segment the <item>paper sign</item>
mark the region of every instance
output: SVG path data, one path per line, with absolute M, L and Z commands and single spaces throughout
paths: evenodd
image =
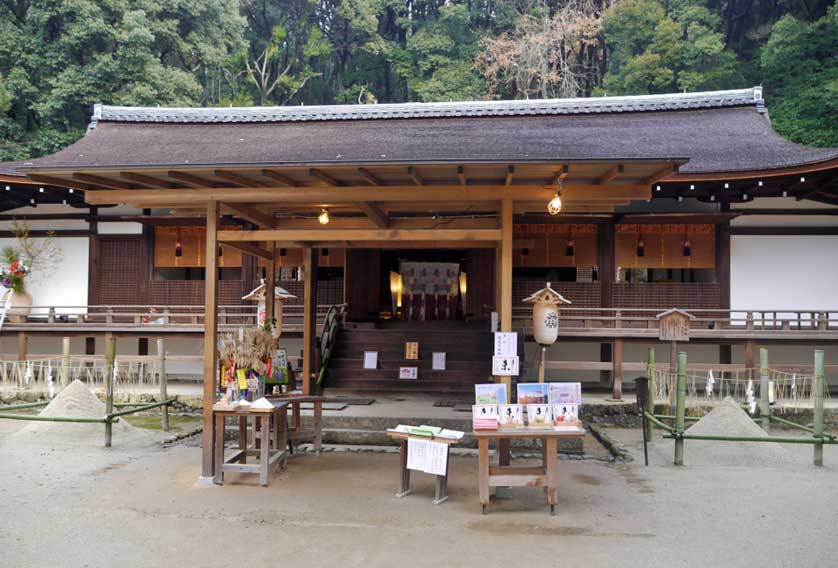
M 495 356 L 493 359 L 493 375 L 500 376 L 519 376 L 519 356 Z
M 428 444 L 428 440 L 413 438 L 408 438 L 408 444 L 407 468 L 414 470 L 424 471 L 426 462 L 426 456 Z
M 475 402 L 477 405 L 496 404 L 506 404 L 507 398 L 506 385 L 502 383 L 488 383 L 484 384 L 475 384 Z
M 432 370 L 446 370 L 446 352 L 433 352 L 432 357 Z
M 399 379 L 403 379 L 414 380 L 418 378 L 418 367 L 399 367 Z
M 405 360 L 419 360 L 419 342 L 405 342 Z
M 581 404 L 581 383 L 576 382 L 572 383 L 548 383 L 549 387 L 549 402 L 554 405 L 562 403 Z
M 494 356 L 499 357 L 518 356 L 517 341 L 518 337 L 516 332 L 494 332 Z
M 378 365 L 378 351 L 364 351 L 363 366 L 364 369 L 377 369 Z
M 435 475 L 446 475 L 447 469 L 448 445 L 444 443 L 430 441 L 426 443 L 426 458 L 424 472 Z

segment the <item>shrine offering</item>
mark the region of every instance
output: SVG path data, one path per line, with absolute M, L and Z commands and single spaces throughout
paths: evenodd
M 553 426 L 551 409 L 549 404 L 527 404 L 527 425 L 530 427 L 541 427 L 548 428 Z
M 274 360 L 277 356 L 277 340 L 268 325 L 262 327 L 258 326 L 238 329 L 238 333 L 227 333 L 218 340 L 218 355 L 221 366 L 220 383 L 218 387 L 218 397 L 223 393 L 228 400 L 247 399 L 249 395 L 256 397 L 264 395 L 266 382 L 274 382 Z
M 498 410 L 498 405 L 494 404 L 487 404 L 483 405 L 472 405 L 473 421 L 473 429 L 478 430 L 497 430 L 499 425 Z
M 501 404 L 499 407 L 499 423 L 500 427 L 524 427 L 523 410 L 521 404 Z

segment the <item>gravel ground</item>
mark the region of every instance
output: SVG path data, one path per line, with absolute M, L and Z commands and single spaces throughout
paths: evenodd
M 836 482 L 837 448 L 827 447 L 825 468 L 811 468 L 811 448 L 805 448 L 799 465 L 776 467 L 671 466 L 672 441 L 655 441 L 650 468 L 643 467 L 639 430 L 609 429 L 609 435 L 630 449 L 634 462 L 609 464 L 596 460 L 562 460 L 559 515 L 550 518 L 541 488 L 514 488 L 493 503 L 490 515 L 480 516 L 476 483 L 476 458 L 452 457 L 449 503 L 432 506 L 433 478 L 414 473 L 413 494 L 399 500 L 393 496 L 398 473 L 398 455 L 383 453 L 332 452 L 291 457 L 287 471 L 273 474 L 269 488 L 259 488 L 256 476 L 228 475 L 225 487 L 197 487 L 200 449 L 183 444 L 164 449 L 158 445 L 75 448 L 26 448 L 4 442 L 20 424 L 0 420 L 0 501 L 4 505 L 0 533 L 3 566 L 264 566 L 271 565 L 363 567 L 380 566 L 556 566 L 572 563 L 577 566 L 827 566 L 834 565 L 838 545 L 831 531 L 838 505 Z

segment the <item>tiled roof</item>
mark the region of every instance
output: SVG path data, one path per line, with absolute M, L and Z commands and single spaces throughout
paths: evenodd
M 359 105 L 192 108 L 132 107 L 95 105 L 91 128 L 99 122 L 207 123 L 297 122 L 304 121 L 360 120 L 381 119 L 570 115 L 707 109 L 751 105 L 763 110 L 762 87 L 754 87 L 746 89 L 691 93 L 633 96 L 555 99 L 416 103 Z

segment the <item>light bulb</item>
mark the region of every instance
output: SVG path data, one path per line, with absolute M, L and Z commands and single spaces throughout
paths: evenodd
M 324 225 L 329 223 L 330 219 L 328 210 L 324 208 L 319 215 L 318 218 L 319 223 Z
M 551 215 L 557 215 L 561 210 L 562 206 L 562 202 L 559 191 L 557 191 L 555 196 L 548 202 L 547 207 L 548 213 Z

